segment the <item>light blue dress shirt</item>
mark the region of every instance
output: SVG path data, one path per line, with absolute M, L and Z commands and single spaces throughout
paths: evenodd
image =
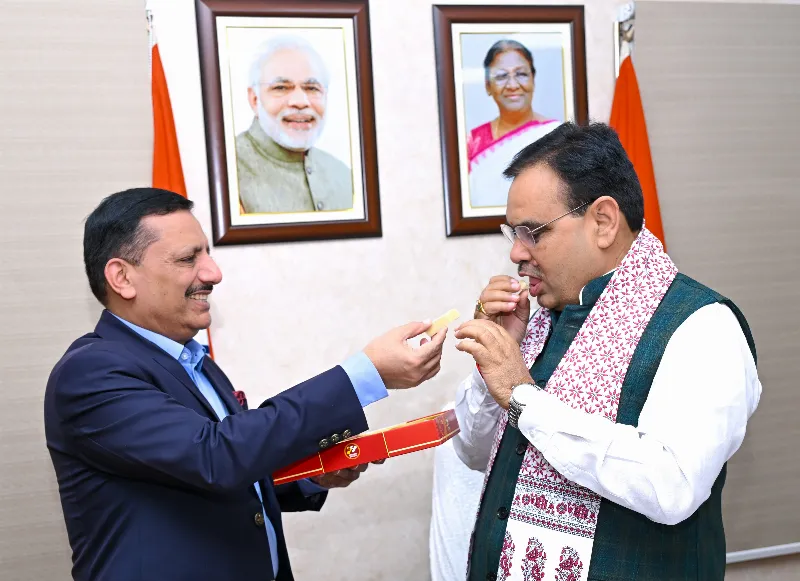
M 156 345 L 179 362 L 211 406 L 221 421 L 230 414 L 224 403 L 202 370 L 203 361 L 206 354 L 205 348 L 197 341 L 191 340 L 184 346 L 164 336 L 140 327 L 114 315 L 119 320 L 138 334 Z M 387 396 L 388 392 L 376 368 L 364 353 L 360 352 L 344 361 L 341 365 L 350 379 L 360 403 L 364 407 Z M 267 516 L 259 483 L 255 482 L 254 486 L 262 506 L 271 559 L 273 566 L 273 575 L 277 578 L 278 568 L 277 536 L 274 527 Z M 308 480 L 300 480 L 299 484 L 303 493 L 308 496 L 327 490 Z

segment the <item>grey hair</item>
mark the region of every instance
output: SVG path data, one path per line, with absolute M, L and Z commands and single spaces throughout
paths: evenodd
M 261 77 L 263 65 L 278 51 L 288 49 L 300 50 L 306 52 L 315 63 L 319 69 L 320 75 L 320 81 L 325 88 L 328 88 L 330 78 L 328 70 L 322 58 L 312 45 L 302 38 L 297 36 L 288 35 L 273 38 L 261 44 L 255 52 L 250 68 L 249 77 L 249 85 L 258 95 L 258 87 L 262 81 Z

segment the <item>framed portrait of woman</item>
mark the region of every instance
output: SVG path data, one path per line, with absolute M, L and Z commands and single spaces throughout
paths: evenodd
M 583 6 L 473 6 L 433 5 L 433 16 L 437 66 L 447 236 L 500 232 L 499 226 L 504 220 L 510 181 L 502 175 L 517 153 L 566 121 L 587 123 L 588 116 Z

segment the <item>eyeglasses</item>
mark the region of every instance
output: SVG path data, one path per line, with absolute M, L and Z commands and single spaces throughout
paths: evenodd
M 581 205 L 536 228 L 531 229 L 526 226 L 519 226 L 513 227 L 507 224 L 501 224 L 501 231 L 513 245 L 517 237 L 525 247 L 532 249 L 536 244 L 536 234 L 548 226 L 560 219 L 580 210 L 593 202 L 589 201 Z
M 531 74 L 526 71 L 517 71 L 510 73 L 507 71 L 501 71 L 490 76 L 490 79 L 499 86 L 505 86 L 509 81 L 512 76 L 515 80 L 518 85 L 524 85 L 530 82 Z

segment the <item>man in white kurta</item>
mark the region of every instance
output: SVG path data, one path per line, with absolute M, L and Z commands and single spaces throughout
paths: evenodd
M 469 467 L 488 471 L 470 551 L 468 579 L 648 580 L 723 579 L 725 550 L 721 513 L 721 496 L 727 462 L 741 444 L 762 390 L 755 367 L 755 346 L 744 316 L 731 301 L 678 272 L 659 241 L 644 227 L 641 191 L 634 171 L 614 131 L 600 123 L 583 128 L 567 124 L 522 151 L 506 172 L 512 180 L 504 232 L 513 243 L 511 258 L 531 286 L 525 291 L 513 277 L 495 276 L 480 294 L 474 319 L 458 328 L 459 349 L 473 355 L 477 368 L 458 388 L 455 405 L 461 429 L 453 448 Z M 530 296 L 535 296 L 540 308 L 531 315 Z

